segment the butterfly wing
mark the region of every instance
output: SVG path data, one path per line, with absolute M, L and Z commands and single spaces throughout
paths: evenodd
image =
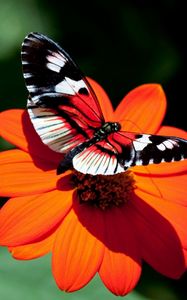
M 121 131 L 114 134 L 112 139 L 120 146 L 119 159 L 120 163 L 125 167 L 129 167 L 139 165 L 160 164 L 158 163 L 167 162 L 180 161 L 187 157 L 187 140 L 181 138 L 170 136 L 165 136 L 146 134 L 129 133 Z M 127 139 L 131 140 L 127 145 Z
M 76 155 L 73 159 L 73 167 L 80 172 L 95 175 L 101 174 L 106 175 L 112 175 L 126 171 L 130 167 L 138 165 L 143 165 L 156 164 L 164 162 L 169 162 L 182 160 L 187 157 L 187 141 L 176 137 L 162 136 L 145 134 L 141 134 L 119 131 L 108 136 L 106 140 L 98 142 L 90 147 L 86 148 L 81 152 Z
M 28 112 L 34 127 L 42 140 L 46 144 L 55 151 L 65 153 L 74 147 L 88 139 L 93 135 L 94 129 L 99 128 L 104 122 L 104 118 L 98 101 L 91 87 L 86 79 L 81 73 L 79 69 L 69 56 L 60 46 L 44 35 L 37 33 L 30 33 L 24 40 L 22 47 L 22 59 L 23 73 L 28 91 L 30 95 L 27 104 Z
M 114 146 L 106 140 L 96 143 L 89 147 L 84 149 L 84 150 L 73 157 L 72 161 L 74 169 L 75 169 L 80 172 L 86 174 L 97 175 L 101 174 L 106 175 L 112 175 L 126 171 L 123 165 L 119 163 L 118 158 L 118 154 Z
M 176 137 L 168 137 L 144 134 L 132 133 L 121 131 L 110 134 L 106 139 L 98 142 L 88 147 L 81 148 L 87 140 L 93 137 L 95 130 L 101 127 L 105 121 L 98 101 L 91 87 L 76 65 L 65 51 L 57 44 L 42 34 L 36 33 L 30 33 L 25 39 L 22 46 L 22 58 L 23 72 L 27 88 L 30 94 L 27 105 L 28 111 L 33 125 L 43 142 L 52 149 L 58 152 L 66 153 L 75 148 L 80 150 L 72 159 L 74 168 L 83 173 L 95 175 L 99 174 L 110 175 L 123 172 L 130 167 L 137 165 L 147 165 L 153 163 L 169 162 L 182 159 L 187 157 L 187 141 Z

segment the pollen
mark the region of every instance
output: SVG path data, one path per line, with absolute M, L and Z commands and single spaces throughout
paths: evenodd
M 114 175 L 106 175 L 108 176 L 100 175 L 95 176 L 87 174 L 83 174 L 76 171 L 74 171 L 73 179 L 73 183 L 77 191 L 77 193 L 80 203 L 85 204 L 92 205 L 104 210 L 111 208 L 114 206 L 121 206 L 127 202 L 131 199 L 132 193 L 135 187 L 135 182 L 132 171 L 129 171 Z

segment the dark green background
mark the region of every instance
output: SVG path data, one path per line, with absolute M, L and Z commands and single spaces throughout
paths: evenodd
M 44 33 L 59 43 L 76 61 L 84 73 L 98 81 L 108 93 L 115 107 L 128 91 L 143 83 L 161 83 L 167 95 L 168 103 L 168 111 L 163 123 L 186 129 L 186 70 L 187 66 L 186 55 L 187 51 L 186 42 L 186 10 L 182 5 L 182 1 L 167 0 L 159 1 L 101 1 L 97 0 L 84 2 L 77 1 L 11 0 L 0 0 L 0 110 L 18 107 L 25 107 L 27 94 L 22 75 L 20 57 L 20 46 L 25 36 L 31 31 L 36 31 Z M 49 271 L 49 258 L 28 262 L 16 262 L 7 255 L 5 250 L 1 250 L 0 255 L 0 299 L 41 299 L 78 299 L 115 299 L 116 297 L 109 294 L 97 279 L 82 291 L 76 294 L 65 295 L 57 290 Z M 147 266 L 143 267 L 143 275 L 137 288 L 127 299 L 132 300 L 142 300 L 144 295 L 147 299 L 170 300 L 187 299 L 187 276 L 185 275 L 178 281 L 166 279 L 155 272 Z M 1 139 L 0 144 L 1 149 L 5 149 L 11 146 Z

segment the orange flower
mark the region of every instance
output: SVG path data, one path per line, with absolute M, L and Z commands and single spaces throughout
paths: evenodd
M 187 263 L 187 191 L 186 187 L 187 173 L 187 161 L 168 163 L 146 167 L 140 166 L 132 168 L 127 172 L 112 176 L 91 176 L 69 171 L 59 176 L 56 175 L 56 169 L 62 157 L 45 146 L 34 131 L 26 112 L 22 110 L 9 110 L 0 114 L 0 128 L 2 137 L 20 148 L 2 152 L 0 162 L 0 196 L 12 197 L 2 208 L 0 214 L 0 244 L 8 247 L 15 259 L 33 259 L 52 251 L 52 269 L 55 280 L 60 289 L 71 292 L 81 288 L 88 283 L 97 272 L 108 289 L 117 295 L 123 295 L 131 291 L 135 286 L 140 276 L 143 259 L 159 272 L 172 278 L 178 278 L 185 270 Z M 166 102 L 164 92 L 160 86 L 156 84 L 143 85 L 130 92 L 114 112 L 106 94 L 98 84 L 89 80 L 100 102 L 106 120 L 115 121 L 120 121 L 124 130 L 131 131 L 177 136 L 187 138 L 187 133 L 179 129 L 165 126 L 160 126 L 166 110 Z

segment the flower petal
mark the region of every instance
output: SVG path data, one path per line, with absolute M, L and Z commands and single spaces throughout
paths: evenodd
M 39 137 L 34 129 L 32 125 L 29 117 L 26 111 L 19 109 L 11 109 L 13 110 L 8 110 L 0 113 L 0 135 L 5 139 L 14 145 L 27 152 L 30 152 L 31 156 L 33 154 L 49 162 L 53 163 L 53 167 L 56 167 L 61 159 L 62 159 L 62 155 L 51 150 L 45 145 L 41 141 Z
M 21 246 L 13 247 L 9 247 L 9 250 L 14 258 L 16 259 L 23 260 L 28 260 L 37 258 L 43 256 L 52 251 L 52 249 L 56 234 L 56 230 L 55 232 L 51 234 L 42 240 L 38 242 L 25 245 Z
M 161 199 L 142 192 L 137 189 L 134 198 L 131 202 L 132 208 L 131 212 L 129 213 L 130 221 L 139 242 L 139 250 L 144 260 L 148 263 L 157 271 L 166 276 L 173 278 L 179 278 L 185 270 L 185 262 L 184 258 L 183 247 L 186 248 L 187 240 L 187 234 L 185 228 L 187 228 L 187 209 L 178 205 L 170 203 Z
M 122 125 L 123 130 L 128 131 L 146 133 L 155 133 L 160 126 L 166 111 L 166 100 L 164 92 L 162 88 L 159 84 L 144 84 L 134 89 L 126 95 L 119 105 L 114 113 L 116 120 L 120 121 Z
M 98 270 L 103 256 L 104 247 L 97 237 L 97 234 L 102 236 L 103 225 L 102 227 L 100 215 L 97 209 L 92 208 L 94 207 L 89 207 L 78 205 L 76 210 L 71 210 L 59 228 L 55 242 L 53 252 L 53 272 L 56 282 L 60 289 L 70 292 L 77 290 L 81 288 L 88 283 Z M 91 233 L 92 229 L 95 234 Z
M 0 244 L 6 246 L 17 246 L 37 242 L 51 234 L 51 232 L 55 230 L 56 226 L 60 223 L 70 209 L 72 205 L 72 195 L 73 191 L 61 191 L 55 190 L 44 194 L 13 198 L 8 201 L 2 208 L 0 212 Z
M 14 150 L 5 151 L 0 153 L 0 180 L 1 184 L 0 189 L 1 196 L 12 196 L 10 197 L 21 196 L 31 194 L 38 194 L 42 192 L 52 190 L 56 188 L 57 182 L 60 178 L 56 174 L 56 170 L 47 171 L 48 168 L 50 168 L 50 164 L 48 164 L 44 161 L 35 156 L 32 157 L 28 154 L 20 150 L 16 149 Z M 64 185 L 68 183 L 69 177 L 62 175 L 64 179 Z
M 187 190 L 186 186 L 187 180 L 187 173 L 185 174 L 181 173 L 174 176 L 175 175 L 167 176 L 156 176 L 148 174 L 148 176 L 144 176 L 136 174 L 135 181 L 136 179 L 136 184 L 137 188 L 151 195 L 155 195 L 156 196 L 172 202 L 177 203 L 184 206 L 187 206 Z
M 159 176 L 168 176 L 172 175 L 179 174 L 179 175 L 185 173 L 187 169 L 187 161 L 185 158 L 185 160 L 174 162 L 163 163 L 157 164 L 151 164 L 147 166 L 137 166 L 132 168 L 133 173 L 142 175 Z
M 173 136 L 182 138 L 187 139 L 187 132 L 181 129 L 175 127 L 169 126 L 162 126 L 157 133 L 158 135 Z
M 24 112 L 24 110 L 20 109 L 10 109 L 12 110 L 7 110 L 0 113 L 0 136 L 7 140 L 11 143 L 19 147 L 24 150 L 26 150 L 28 146 L 23 132 L 22 123 L 22 116 Z
M 87 78 L 89 82 L 95 93 L 101 107 L 101 109 L 105 118 L 106 121 L 112 121 L 114 113 L 112 105 L 108 96 L 104 90 L 97 82 L 90 78 Z
M 135 286 L 140 276 L 141 270 L 141 263 L 137 244 L 131 226 L 126 217 L 128 213 L 128 209 L 126 205 L 125 209 L 118 208 L 106 211 L 104 215 L 105 219 L 105 251 L 104 256 L 99 272 L 101 278 L 104 283 L 109 290 L 113 293 L 117 295 L 124 295 L 131 291 Z

